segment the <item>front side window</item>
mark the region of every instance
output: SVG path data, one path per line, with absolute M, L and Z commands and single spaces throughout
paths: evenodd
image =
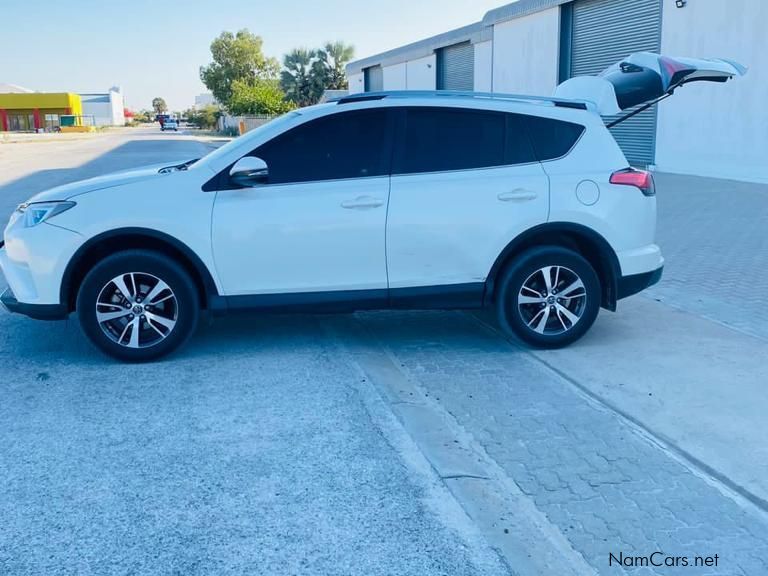
M 307 122 L 275 137 L 249 154 L 265 160 L 269 170 L 269 184 L 277 184 L 380 176 L 390 173 L 385 151 L 388 128 L 388 111 L 381 109 L 337 113 Z
M 403 174 L 471 169 L 504 165 L 506 122 L 504 113 L 455 108 L 433 107 L 414 107 L 406 110 L 405 133 L 400 144 L 396 171 Z

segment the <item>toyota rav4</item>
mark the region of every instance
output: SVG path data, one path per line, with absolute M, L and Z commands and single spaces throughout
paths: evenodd
M 401 92 L 361 93 L 288 113 L 197 160 L 141 169 L 65 185 L 40 193 L 18 207 L 5 230 L 0 264 L 10 287 L 1 298 L 8 310 L 41 319 L 61 319 L 76 311 L 85 334 L 103 351 L 122 360 L 139 361 L 160 357 L 178 347 L 194 332 L 201 309 L 213 314 L 239 310 L 317 311 L 391 308 L 440 309 L 494 307 L 501 326 L 532 346 L 555 347 L 573 343 L 591 327 L 601 307 L 614 311 L 618 301 L 660 280 L 664 261 L 655 242 L 656 206 L 654 183 L 648 172 L 631 168 L 601 116 L 629 115 L 654 103 L 689 81 L 723 81 L 746 72 L 739 64 L 722 60 L 693 60 L 639 52 L 595 77 L 574 78 L 559 86 L 553 98 L 454 92 Z

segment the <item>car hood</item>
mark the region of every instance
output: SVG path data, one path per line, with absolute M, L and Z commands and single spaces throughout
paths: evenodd
M 111 188 L 156 177 L 166 177 L 172 172 L 161 172 L 162 169 L 172 167 L 182 163 L 186 160 L 149 165 L 74 182 L 58 186 L 39 193 L 33 196 L 27 201 L 27 203 L 66 200 L 79 195 L 103 189 Z

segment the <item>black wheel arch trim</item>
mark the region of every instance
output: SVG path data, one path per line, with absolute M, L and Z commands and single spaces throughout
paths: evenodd
M 141 236 L 165 243 L 182 254 L 194 268 L 202 282 L 202 286 L 204 290 L 204 302 L 206 306 L 211 299 L 219 294 L 217 286 L 209 269 L 191 248 L 183 242 L 168 234 L 154 229 L 138 227 L 125 227 L 104 232 L 91 238 L 80 246 L 68 263 L 62 278 L 60 290 L 60 302 L 67 307 L 72 298 L 71 285 L 74 273 L 78 269 L 78 265 L 89 251 L 100 242 L 122 236 Z
M 597 270 L 603 290 L 601 306 L 615 312 L 618 298 L 618 284 L 621 277 L 621 270 L 617 255 L 606 239 L 602 235 L 583 225 L 569 222 L 548 222 L 529 229 L 514 238 L 504 249 L 493 264 L 486 280 L 486 290 L 485 299 L 487 303 L 494 294 L 496 280 L 511 256 L 522 249 L 537 236 L 549 235 L 554 236 L 559 235 L 566 238 L 574 236 L 585 240 L 596 247 L 602 270 Z

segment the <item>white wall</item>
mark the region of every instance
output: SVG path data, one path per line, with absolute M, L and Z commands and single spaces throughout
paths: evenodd
M 122 93 L 112 90 L 110 92 L 112 123 L 113 126 L 125 126 L 124 105 L 124 99 Z
M 383 67 L 383 90 L 406 90 L 406 62 L 396 64 Z
M 555 7 L 523 17 L 494 25 L 493 42 L 493 91 L 499 92 L 550 96 L 557 84 L 558 76 L 559 46 L 559 8 Z
M 112 125 L 112 107 L 110 102 L 91 102 L 83 100 L 82 104 L 83 116 L 94 116 L 93 121 L 96 126 L 107 126 Z
M 124 107 L 124 100 L 122 94 L 114 89 L 107 93 L 97 94 L 87 94 L 82 96 L 83 115 L 88 116 L 93 116 L 95 125 L 100 126 L 121 126 L 125 125 Z M 97 96 L 99 101 L 95 101 L 90 98 Z
M 768 20 L 768 4 L 765 0 L 691 1 L 682 9 L 676 8 L 674 0 L 664 0 L 663 11 L 662 53 L 672 56 L 715 57 L 732 59 L 751 68 L 746 75 L 723 84 L 709 83 L 694 83 L 681 87 L 673 97 L 659 104 L 656 161 L 658 170 L 706 175 L 743 180 L 768 181 L 768 69 L 765 65 L 768 43 L 765 27 Z
M 481 92 L 491 92 L 493 89 L 493 42 L 489 41 L 481 42 L 474 44 L 474 90 Z
M 406 88 L 409 90 L 436 90 L 436 56 L 433 54 L 428 56 L 410 61 L 406 63 Z
M 352 74 L 348 76 L 349 89 L 349 93 L 352 94 L 364 92 L 364 72 Z

